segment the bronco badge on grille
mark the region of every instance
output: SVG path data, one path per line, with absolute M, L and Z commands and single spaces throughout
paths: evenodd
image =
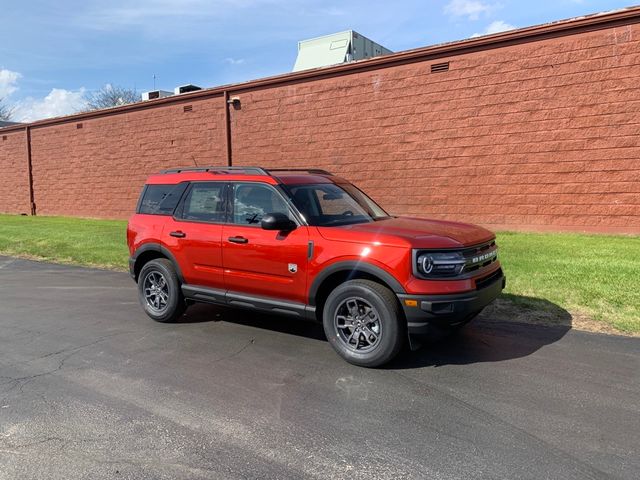
M 497 249 L 494 249 L 494 250 L 472 258 L 471 261 L 472 264 L 480 263 L 485 261 L 491 259 L 495 258 L 497 255 Z

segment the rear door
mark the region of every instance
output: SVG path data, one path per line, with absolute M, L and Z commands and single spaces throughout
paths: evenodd
M 302 225 L 290 232 L 267 231 L 261 228 L 260 222 L 265 213 L 283 213 L 289 215 L 292 220 L 297 221 L 281 193 L 271 185 L 255 182 L 236 182 L 231 184 L 229 191 L 231 212 L 229 222 L 223 227 L 222 240 L 223 263 L 226 288 L 232 293 L 241 293 L 249 295 L 265 296 L 306 304 L 307 258 L 309 236 L 307 227 Z
M 227 182 L 193 182 L 185 193 L 184 198 L 176 210 L 174 217 L 168 220 L 163 232 L 164 240 L 178 261 L 186 284 L 203 286 L 223 290 L 224 286 L 222 263 L 222 236 L 223 226 L 226 218 L 227 202 Z

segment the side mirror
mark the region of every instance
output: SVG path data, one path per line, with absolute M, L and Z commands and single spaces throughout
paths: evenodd
M 296 223 L 290 220 L 288 216 L 282 213 L 270 213 L 263 216 L 261 222 L 261 228 L 266 230 L 287 231 L 291 231 L 296 229 L 297 227 Z

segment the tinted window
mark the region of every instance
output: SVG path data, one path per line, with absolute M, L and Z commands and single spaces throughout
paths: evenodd
M 283 213 L 293 219 L 286 202 L 272 187 L 266 185 L 255 183 L 247 183 L 245 184 L 235 184 L 234 189 L 233 218 L 233 223 L 249 225 L 258 225 L 265 214 L 272 213 Z
M 138 211 L 138 213 L 145 214 L 168 215 L 172 215 L 187 185 L 186 183 L 174 185 L 147 185 L 143 193 Z
M 186 220 L 204 221 L 211 222 L 224 222 L 226 217 L 225 184 L 212 182 L 208 183 L 197 183 L 193 185 L 185 199 L 182 214 L 182 218 Z

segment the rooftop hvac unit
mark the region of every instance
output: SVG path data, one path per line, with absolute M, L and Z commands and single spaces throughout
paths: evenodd
M 160 90 L 152 90 L 154 91 L 143 92 L 142 95 L 142 100 L 145 101 L 157 99 L 162 98 L 169 97 L 173 95 L 173 92 Z
M 298 54 L 293 71 L 297 71 L 333 65 L 353 61 L 360 60 L 393 53 L 392 51 L 352 30 L 346 31 L 302 41 L 298 42 Z
M 201 90 L 203 88 L 192 84 L 187 84 L 185 85 L 179 86 L 174 89 L 174 94 L 177 95 L 191 92 Z

